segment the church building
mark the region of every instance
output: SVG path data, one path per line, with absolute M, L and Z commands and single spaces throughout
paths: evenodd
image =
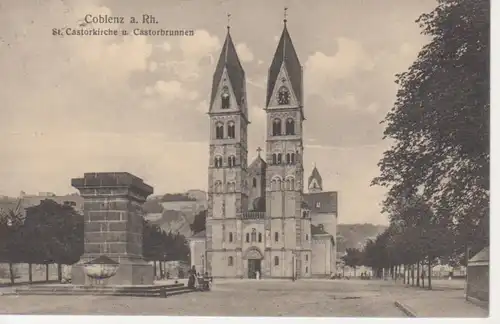
M 248 165 L 248 144 L 247 139 L 249 120 L 245 75 L 228 28 L 226 38 L 214 73 L 209 108 L 210 130 L 210 141 L 208 173 L 208 210 L 206 222 L 206 230 L 190 238 L 191 262 L 201 272 L 207 272 L 214 277 L 237 278 L 255 278 L 258 273 L 261 278 L 292 278 L 327 277 L 336 272 L 337 191 L 323 192 L 322 178 L 315 166 L 307 182 L 308 193 L 304 193 L 304 165 L 303 124 L 305 120 L 303 82 L 303 71 L 286 25 L 285 18 L 283 31 L 269 69 L 265 109 L 267 118 L 265 154 L 260 147 L 256 158 Z

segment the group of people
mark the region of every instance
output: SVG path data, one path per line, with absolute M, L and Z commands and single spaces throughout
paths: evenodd
M 188 288 L 197 290 L 206 291 L 210 290 L 210 285 L 212 281 L 212 280 L 209 276 L 207 271 L 203 275 L 197 272 L 195 267 L 194 264 L 189 272 L 188 283 Z

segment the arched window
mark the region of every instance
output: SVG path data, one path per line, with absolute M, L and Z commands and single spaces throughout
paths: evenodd
M 283 154 L 279 153 L 277 155 L 277 164 L 281 164 L 282 162 L 282 155 Z
M 250 241 L 250 237 L 249 233 L 246 233 L 246 242 L 249 243 Z
M 288 179 L 287 177 L 287 184 L 286 182 L 287 188 L 287 190 L 292 191 L 294 190 L 294 184 L 295 186 L 294 179 L 293 177 L 289 177 Z
M 228 258 L 228 266 L 233 266 L 233 258 L 234 257 L 230 256 Z
M 221 107 L 222 109 L 226 109 L 230 108 L 230 97 L 229 90 L 227 86 L 224 86 L 221 93 Z
M 235 182 L 228 182 L 227 185 L 227 191 L 230 192 L 235 192 L 236 187 Z
M 282 131 L 281 130 L 281 120 L 278 118 L 277 118 L 273 120 L 273 127 L 272 132 L 273 136 L 277 136 L 281 135 Z
M 294 164 L 295 164 L 295 153 L 291 153 L 290 156 L 291 157 L 290 160 L 291 162 L 289 163 Z
M 236 166 L 236 157 L 232 155 L 228 157 L 228 166 L 231 168 Z
M 223 139 L 224 135 L 224 128 L 222 123 L 218 122 L 215 127 L 216 135 L 216 139 Z
M 276 190 L 281 190 L 282 188 L 282 181 L 281 179 L 277 179 L 276 182 Z
M 223 161 L 221 156 L 216 156 L 214 159 L 214 164 L 215 168 L 220 168 L 222 167 L 222 163 Z
M 251 241 L 254 242 L 255 242 L 257 237 L 256 237 L 257 235 L 256 230 L 254 227 L 252 230 L 251 237 Z
M 308 267 L 306 266 L 305 271 L 306 275 L 308 272 Z
M 309 237 L 307 233 L 305 236 L 305 240 L 308 241 L 309 239 Z
M 220 181 L 216 181 L 214 187 L 215 194 L 216 193 L 221 193 L 222 191 L 222 182 Z
M 229 121 L 227 125 L 227 130 L 228 138 L 233 139 L 235 138 L 235 123 L 233 121 Z
M 290 118 L 289 117 L 286 121 L 285 132 L 286 130 L 286 135 L 294 135 L 295 133 L 295 124 L 294 119 Z
M 274 236 L 275 242 L 278 242 L 279 240 L 279 233 L 277 232 L 273 233 L 276 234 Z
M 261 243 L 262 241 L 262 233 L 258 233 L 258 242 Z
M 307 218 L 307 211 L 303 211 L 303 218 Z
M 272 154 L 272 163 L 273 165 L 277 164 L 277 155 L 276 154 Z
M 275 266 L 279 266 L 279 258 L 280 257 L 276 256 L 274 258 L 274 264 Z
M 233 242 L 233 234 L 231 231 L 229 234 L 229 242 Z
M 256 188 L 257 186 L 257 179 L 255 178 L 253 178 L 253 188 Z
M 308 261 L 308 254 L 305 255 L 305 260 Z

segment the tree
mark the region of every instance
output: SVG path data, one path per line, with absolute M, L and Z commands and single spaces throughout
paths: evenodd
M 195 215 L 195 216 L 194 220 L 192 224 L 190 224 L 190 228 L 192 232 L 193 235 L 203 231 L 207 228 L 206 227 L 207 210 L 204 210 Z
M 9 263 L 9 273 L 11 284 L 15 284 L 15 274 L 13 265 L 16 263 L 21 262 L 25 256 L 23 252 L 25 251 L 25 242 L 22 237 L 21 232 L 25 217 L 21 209 L 21 202 L 19 201 L 14 209 L 9 209 L 0 215 L 0 259 Z
M 356 277 L 356 271 L 357 267 L 361 265 L 362 261 L 362 255 L 360 250 L 359 249 L 351 248 L 346 248 L 346 253 L 342 258 L 345 264 L 346 265 L 354 269 L 354 277 Z
M 383 121 L 386 126 L 384 137 L 392 140 L 394 144 L 384 155 L 379 164 L 381 174 L 371 183 L 389 188 L 389 193 L 383 204 L 385 211 L 395 208 L 400 198 L 418 193 L 433 213 L 427 224 L 435 229 L 426 228 L 426 235 L 439 235 L 452 224 L 457 249 L 468 250 L 470 245 L 483 246 L 489 243 L 489 109 L 489 0 L 468 1 L 450 0 L 439 0 L 437 8 L 429 14 L 423 14 L 417 21 L 423 29 L 423 34 L 431 38 L 430 43 L 424 46 L 408 71 L 397 75 L 397 83 L 400 87 L 395 104 Z
M 46 265 L 46 280 L 48 280 L 48 265 L 55 262 L 58 266 L 58 279 L 62 280 L 62 275 L 61 264 L 71 265 L 78 261 L 83 253 L 83 217 L 75 211 L 73 207 L 67 204 L 60 204 L 50 199 L 46 199 L 41 201 L 39 205 L 31 207 L 26 209 L 26 219 L 21 231 L 26 243 L 26 258 L 24 262 Z

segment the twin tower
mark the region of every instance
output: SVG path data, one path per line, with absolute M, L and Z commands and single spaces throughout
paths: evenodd
M 263 277 L 309 276 L 310 270 L 311 249 L 310 236 L 311 225 L 307 206 L 303 201 L 303 141 L 302 136 L 304 116 L 303 105 L 303 75 L 302 68 L 290 37 L 285 20 L 283 31 L 268 73 L 265 109 L 267 117 L 265 158 L 258 157 L 252 164 L 248 166 L 248 151 L 247 132 L 249 120 L 245 73 L 237 54 L 229 29 L 214 73 L 209 107 L 210 127 L 210 151 L 208 179 L 209 206 L 206 227 L 206 249 L 204 253 L 204 269 L 216 277 L 253 277 L 257 272 Z

